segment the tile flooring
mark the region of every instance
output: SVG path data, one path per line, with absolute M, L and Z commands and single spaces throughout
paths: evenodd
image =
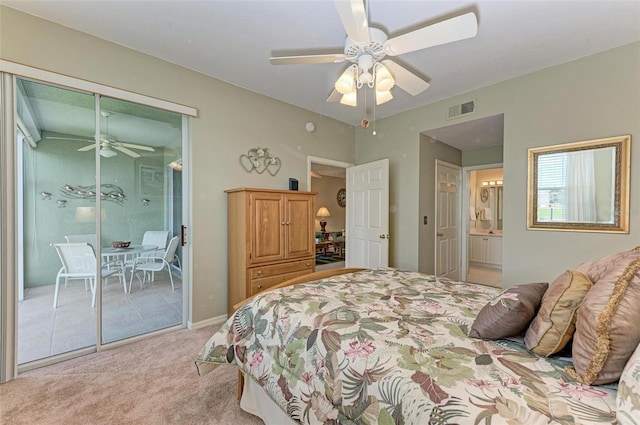
M 92 298 L 91 291 L 86 291 L 82 280 L 71 280 L 66 288 L 61 281 L 57 308 L 53 308 L 54 284 L 25 289 L 24 301 L 19 302 L 18 313 L 18 365 L 66 352 L 95 345 L 96 339 L 96 309 L 91 307 Z M 167 271 L 156 273 L 154 282 L 147 281 L 141 291 L 138 281 L 134 279 L 131 294 L 126 294 L 116 278 L 108 278 L 103 289 L 103 318 L 102 322 L 103 344 L 181 324 L 183 300 L 181 279 L 174 274 L 175 291 L 172 290 Z
M 469 266 L 467 272 L 467 276 L 466 281 L 468 282 L 482 284 L 495 287 L 502 288 L 502 269 L 497 269 L 484 267 L 474 266 Z

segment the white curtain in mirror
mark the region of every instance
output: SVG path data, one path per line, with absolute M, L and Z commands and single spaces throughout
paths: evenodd
M 566 155 L 566 192 L 565 203 L 566 217 L 569 222 L 597 222 L 596 191 L 594 161 L 594 150 L 584 150 L 582 151 L 572 152 Z

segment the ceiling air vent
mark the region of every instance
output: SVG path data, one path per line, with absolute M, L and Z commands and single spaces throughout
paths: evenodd
M 448 119 L 453 119 L 470 114 L 474 113 L 476 109 L 476 100 L 470 100 L 461 103 L 449 106 L 448 111 Z

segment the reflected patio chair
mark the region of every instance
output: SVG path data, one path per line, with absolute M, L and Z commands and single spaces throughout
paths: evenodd
M 85 289 L 88 282 L 92 293 L 92 307 L 95 307 L 96 297 L 96 271 L 97 265 L 96 256 L 92 246 L 87 243 L 55 243 L 51 244 L 56 250 L 62 264 L 62 266 L 58 272 L 56 278 L 53 307 L 57 308 L 60 281 L 61 277 L 65 279 L 65 288 L 68 281 L 72 279 L 81 279 L 85 281 Z M 123 271 L 121 267 L 110 269 L 101 268 L 101 277 L 106 278 L 110 276 L 117 275 L 123 286 L 126 293 L 126 283 Z
M 170 232 L 165 230 L 161 231 L 146 231 L 143 236 L 142 245 L 150 245 L 157 246 L 158 250 L 150 253 L 148 255 L 145 253 L 146 256 L 151 256 L 155 257 L 162 256 L 167 246 L 167 241 L 169 237 Z
M 97 238 L 96 234 L 81 234 L 77 235 L 68 235 L 64 237 L 68 243 L 87 243 L 91 245 L 94 250 L 96 249 L 97 245 Z
M 167 230 L 160 231 L 145 231 L 142 241 L 141 245 L 146 246 L 154 246 L 158 249 L 143 253 L 138 256 L 143 257 L 161 257 L 163 254 L 167 246 L 167 241 L 169 238 L 170 232 Z M 136 257 L 125 260 L 125 268 L 129 268 L 133 266 L 133 263 Z
M 159 272 L 166 268 L 168 272 L 171 284 L 173 290 L 175 290 L 171 265 L 175 261 L 176 250 L 179 243 L 179 237 L 175 236 L 170 241 L 162 256 L 155 256 L 137 257 L 133 262 L 129 287 L 129 293 L 131 290 L 134 274 L 139 271 L 143 272 L 142 278 L 138 277 L 140 284 L 140 288 L 142 291 L 143 285 L 146 281 L 148 273 L 151 273 L 151 281 L 153 281 L 155 272 Z

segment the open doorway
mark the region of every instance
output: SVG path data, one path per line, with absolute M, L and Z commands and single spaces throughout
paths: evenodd
M 346 257 L 345 235 L 346 221 L 346 169 L 354 164 L 336 161 L 322 158 L 308 157 L 308 175 L 307 190 L 317 193 L 315 203 L 316 215 L 315 228 L 316 250 L 316 270 L 321 270 L 345 267 Z
M 466 176 L 469 199 L 469 210 L 467 243 L 467 266 L 466 281 L 497 287 L 502 287 L 502 243 L 503 221 L 503 168 L 488 165 L 468 168 Z
M 461 231 L 460 242 L 456 253 L 451 253 L 450 258 L 455 258 L 459 263 L 461 280 L 469 280 L 469 273 L 471 242 L 480 245 L 489 243 L 483 237 L 489 238 L 489 226 L 485 229 L 488 235 L 480 235 L 480 241 L 470 238 L 471 224 L 475 230 L 476 220 L 471 219 L 471 207 L 474 207 L 473 217 L 475 218 L 475 204 L 471 199 L 471 186 L 469 182 L 469 171 L 502 167 L 504 135 L 504 114 L 500 114 L 462 122 L 422 132 L 421 155 L 421 166 L 425 176 L 433 176 L 434 160 L 443 160 L 453 164 L 462 166 L 462 189 L 460 209 L 455 215 L 456 224 Z M 442 221 L 435 207 L 435 184 L 430 180 L 421 181 L 420 194 L 420 203 L 424 220 L 418 227 L 420 248 L 419 257 L 419 269 L 432 274 L 436 269 L 436 247 L 440 231 L 436 230 L 436 224 Z M 501 287 L 501 274 L 498 279 L 493 279 L 492 284 Z M 435 216 L 435 220 L 426 219 L 431 216 Z M 503 179 L 493 178 L 494 182 Z M 483 181 L 492 179 L 483 177 Z M 483 223 L 490 223 L 484 219 Z M 498 193 L 496 189 L 491 191 Z M 500 188 L 500 200 L 502 195 Z M 497 255 L 501 258 L 501 252 Z

